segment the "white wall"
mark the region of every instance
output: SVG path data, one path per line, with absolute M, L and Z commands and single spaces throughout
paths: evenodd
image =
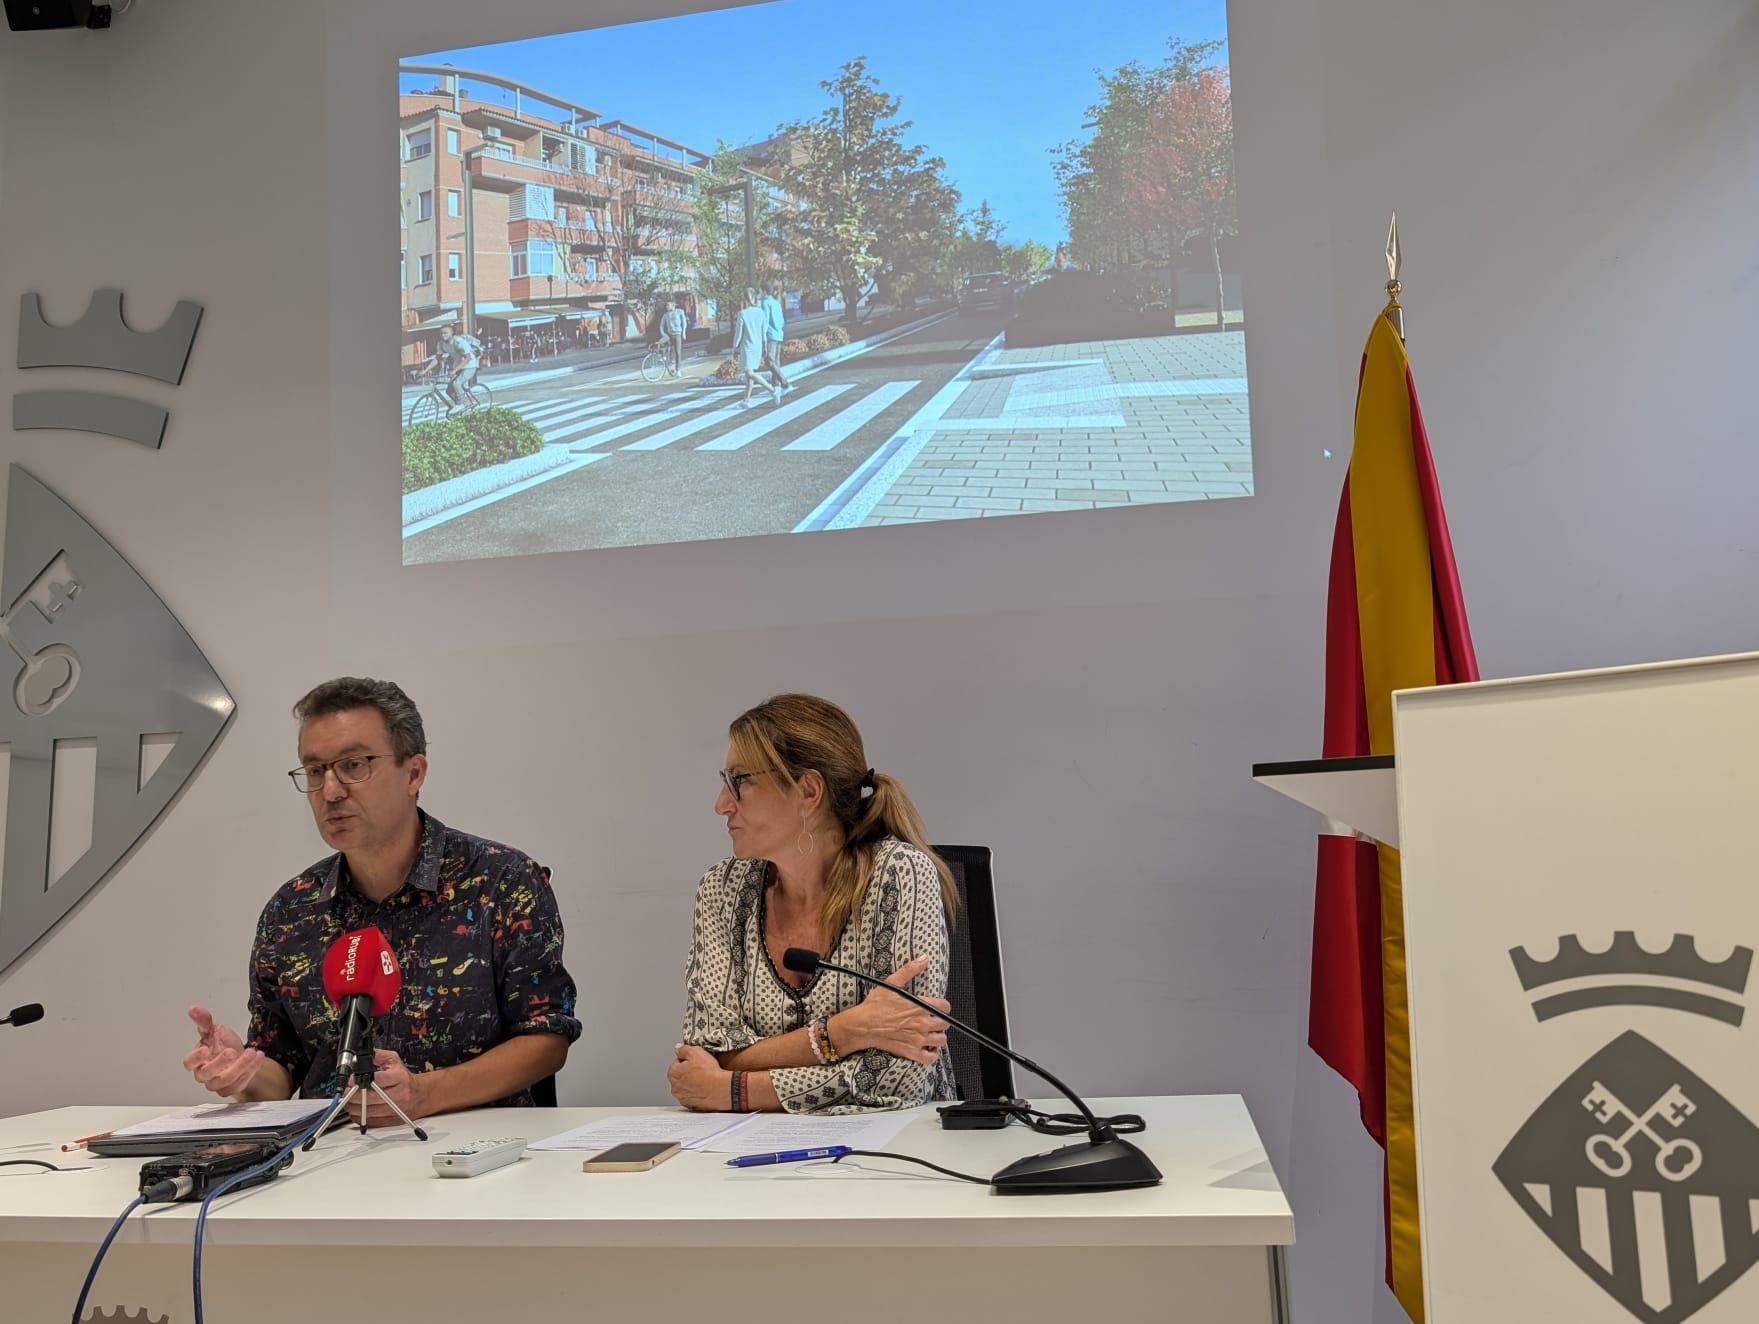
M 727 720 L 766 693 L 799 686 L 839 699 L 865 727 L 873 763 L 906 779 L 938 837 L 994 844 L 1016 1040 L 1090 1091 L 1243 1091 L 1297 1204 L 1296 1301 L 1303 1322 L 1357 1324 L 1379 1310 L 1375 1159 L 1346 1090 L 1302 1049 L 1312 858 L 1308 816 L 1248 782 L 1251 761 L 1318 750 L 1323 579 L 1361 342 L 1380 302 L 1378 254 L 1390 206 L 1400 210 L 1412 350 L 1485 672 L 1500 674 L 1750 647 L 1759 605 L 1751 371 L 1759 137 L 1751 69 L 1759 41 L 1751 0 L 1655 8 L 1636 0 L 1405 6 L 1389 0 L 1235 0 L 1231 14 L 1259 496 L 1243 501 L 404 569 L 399 563 L 388 319 L 393 192 L 385 187 L 398 54 L 555 31 L 581 20 L 571 0 L 395 0 L 315 6 L 143 0 L 111 32 L 0 36 L 0 310 L 39 288 L 53 319 L 77 315 L 93 286 L 123 284 L 137 325 L 155 324 L 181 295 L 209 306 L 194 356 L 161 454 L 97 437 L 9 433 L 3 446 L 95 523 L 165 597 L 235 693 L 239 714 L 203 773 L 130 860 L 45 942 L 0 978 L 0 1004 L 42 1000 L 49 1021 L 0 1042 L 0 1112 L 82 1102 L 182 1100 L 183 1005 L 198 999 L 238 1017 L 250 924 L 270 890 L 324 850 L 281 776 L 294 748 L 287 706 L 312 681 L 345 670 L 397 677 L 425 709 L 434 750 L 428 803 L 443 819 L 521 844 L 555 867 L 588 1031 L 561 1080 L 564 1102 L 663 1100 L 691 888 L 724 840 L 709 808 Z M 13 363 L 14 323 L 0 316 L 0 366 Z M 660 9 L 612 0 L 605 21 Z

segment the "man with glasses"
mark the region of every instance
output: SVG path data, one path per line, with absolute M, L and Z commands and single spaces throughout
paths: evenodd
M 371 926 L 384 933 L 404 975 L 401 993 L 377 1024 L 376 1083 L 412 1118 L 482 1106 L 530 1105 L 533 1084 L 558 1072 L 582 1027 L 575 1015 L 576 986 L 562 963 L 563 931 L 547 870 L 519 851 L 448 828 L 416 804 L 428 768 L 421 715 L 397 684 L 345 677 L 319 685 L 298 702 L 300 766 L 287 774 L 311 807 L 321 837 L 334 851 L 280 888 L 263 911 L 252 948 L 248 1036 L 241 1037 L 198 1005 L 188 1011 L 200 1038 L 183 1063 L 208 1090 L 243 1101 L 336 1094 L 337 1018 L 322 985 L 323 956 L 343 933 Z M 368 1124 L 394 1124 L 396 1114 L 369 1091 L 364 1097 Z

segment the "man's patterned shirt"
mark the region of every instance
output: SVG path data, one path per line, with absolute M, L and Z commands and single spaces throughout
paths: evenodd
M 583 1029 L 575 1016 L 576 986 L 562 963 L 563 929 L 547 870 L 519 851 L 448 828 L 422 811 L 419 855 L 404 885 L 382 903 L 370 902 L 355 889 L 342 854 L 329 855 L 281 887 L 263 910 L 251 955 L 249 1044 L 283 1066 L 303 1097 L 328 1097 L 336 1092 L 337 1015 L 323 988 L 323 957 L 342 933 L 372 925 L 383 932 L 401 967 L 402 989 L 390 1010 L 374 1021 L 374 1046 L 396 1050 L 413 1073 L 456 1066 L 515 1036 L 545 1032 L 576 1040 Z M 486 1106 L 530 1105 L 530 1090 Z

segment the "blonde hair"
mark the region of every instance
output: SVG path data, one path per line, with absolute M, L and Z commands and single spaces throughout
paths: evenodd
M 869 769 L 858 729 L 841 707 L 806 693 L 776 695 L 739 716 L 729 727 L 729 738 L 740 762 L 749 770 L 769 769 L 791 790 L 808 771 L 817 771 L 825 784 L 824 806 L 843 833 L 844 841 L 829 869 L 821 923 L 823 950 L 829 950 L 860 903 L 870 880 L 878 844 L 884 836 L 894 836 L 926 854 L 935 867 L 949 924 L 959 911 L 958 892 L 947 867 L 927 843 L 925 829 L 913 801 L 895 777 Z

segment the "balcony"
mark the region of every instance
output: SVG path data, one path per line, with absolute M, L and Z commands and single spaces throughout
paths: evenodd
M 485 153 L 473 158 L 473 182 L 478 187 L 507 191 L 521 184 L 535 183 L 549 187 L 566 196 L 609 198 L 615 193 L 619 182 L 609 173 L 572 170 L 565 166 L 527 157 L 493 155 Z
M 607 232 L 601 229 L 532 218 L 510 220 L 507 227 L 507 236 L 510 244 L 518 245 L 533 241 L 549 242 L 575 249 L 594 249 L 606 247 L 611 242 Z
M 509 283 L 509 297 L 515 301 L 542 301 L 587 298 L 611 298 L 620 295 L 620 281 L 602 274 L 594 278 L 578 276 L 530 276 L 513 278 Z

